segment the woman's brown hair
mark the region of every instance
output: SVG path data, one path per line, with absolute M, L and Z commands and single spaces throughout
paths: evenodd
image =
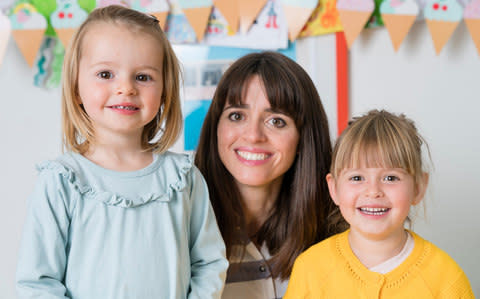
M 232 64 L 220 80 L 204 122 L 196 155 L 195 163 L 206 179 L 209 189 L 211 200 L 221 232 L 227 247 L 227 256 L 232 256 L 232 246 L 240 244 L 237 228 L 240 227 L 241 231 L 246 232 L 245 223 L 240 194 L 232 176 L 227 170 L 219 158 L 217 134 L 218 122 L 226 103 L 233 105 L 240 104 L 243 99 L 245 88 L 254 76 L 258 76 L 264 86 L 268 100 L 273 110 L 281 111 L 293 118 L 300 137 L 297 149 L 297 157 L 284 176 L 279 196 L 268 219 L 263 224 L 255 236 L 259 245 L 265 242 L 272 256 L 270 262 L 273 277 L 289 278 L 295 258 L 308 247 L 344 229 L 343 218 L 338 218 L 340 223 L 330 223 L 328 215 L 339 215 L 338 209 L 330 199 L 325 178 L 330 166 L 331 158 L 331 145 L 327 118 L 316 89 L 308 74 L 296 62 L 281 54 L 274 52 L 263 52 L 246 55 Z
M 180 105 L 180 72 L 179 63 L 173 50 L 166 36 L 160 27 L 156 18 L 137 11 L 116 5 L 95 9 L 76 32 L 69 45 L 64 58 L 62 88 L 62 118 L 63 144 L 65 149 L 80 153 L 86 152 L 91 144 L 95 142 L 95 135 L 92 124 L 88 115 L 80 104 L 78 88 L 78 72 L 82 54 L 82 46 L 84 38 L 92 26 L 100 26 L 106 23 L 122 26 L 127 30 L 144 34 L 150 34 L 159 41 L 158 55 L 162 56 L 163 67 L 162 71 L 163 89 L 161 97 L 161 106 L 156 117 L 144 127 L 141 140 L 143 149 L 159 152 L 163 152 L 173 145 L 180 133 L 182 126 L 182 117 Z M 155 142 L 151 142 L 159 133 L 163 134 Z

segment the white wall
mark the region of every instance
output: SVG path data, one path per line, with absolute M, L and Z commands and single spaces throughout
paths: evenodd
M 444 249 L 462 266 L 469 278 L 476 294 L 480 295 L 480 219 L 476 212 L 480 210 L 480 198 L 474 187 L 480 183 L 480 159 L 473 156 L 480 151 L 480 135 L 476 117 L 480 108 L 480 59 L 464 25 L 459 28 L 440 56 L 436 56 L 426 27 L 424 23 L 415 25 L 398 53 L 393 52 L 385 29 L 371 29 L 364 32 L 351 48 L 351 112 L 355 115 L 373 108 L 385 108 L 397 112 L 403 112 L 415 120 L 430 144 L 435 170 L 432 174 L 431 190 L 427 205 L 427 221 L 417 220 L 415 230 Z M 2 133 L 0 152 L 0 239 L 0 298 L 15 298 L 14 279 L 18 247 L 26 210 L 25 200 L 32 190 L 36 175 L 33 164 L 60 154 L 60 90 L 47 91 L 33 86 L 32 73 L 11 39 L 5 57 L 0 69 L 0 103 L 0 126 Z M 317 86 L 331 123 L 331 133 L 336 132 L 335 41 L 331 35 L 302 40 L 298 45 L 298 60 L 307 69 Z

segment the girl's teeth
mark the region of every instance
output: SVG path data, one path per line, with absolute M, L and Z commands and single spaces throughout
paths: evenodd
M 125 106 L 119 105 L 117 106 L 113 106 L 111 107 L 117 109 L 130 110 L 137 110 L 138 108 L 131 106 Z
M 360 208 L 360 212 L 361 211 L 366 214 L 373 215 L 381 215 L 385 213 L 390 209 L 388 208 Z
M 248 160 L 265 160 L 268 156 L 267 154 L 261 153 L 257 153 L 245 152 L 237 151 L 238 155 L 242 157 L 243 159 Z

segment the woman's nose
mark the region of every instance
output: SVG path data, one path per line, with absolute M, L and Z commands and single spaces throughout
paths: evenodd
M 245 138 L 249 141 L 253 143 L 257 142 L 261 142 L 265 140 L 266 137 L 265 132 L 265 128 L 262 121 L 252 120 L 247 124 L 243 133 Z

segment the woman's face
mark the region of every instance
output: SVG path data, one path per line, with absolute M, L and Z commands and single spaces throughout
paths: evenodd
M 234 105 L 226 104 L 220 117 L 217 130 L 218 148 L 221 161 L 234 178 L 239 188 L 260 187 L 270 188 L 273 184 L 280 186 L 283 176 L 293 163 L 296 156 L 299 139 L 299 133 L 292 118 L 281 112 L 272 110 L 271 106 L 266 96 L 263 84 L 258 76 L 254 76 L 250 81 L 241 105 Z

